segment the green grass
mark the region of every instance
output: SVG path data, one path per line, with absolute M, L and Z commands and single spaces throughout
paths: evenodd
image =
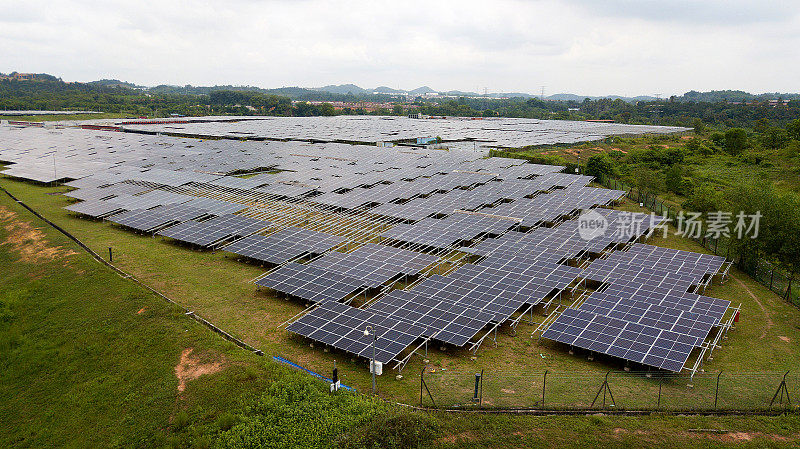
M 4 195 L 0 197 L 0 266 L 2 270 L 0 299 L 0 444 L 4 447 L 221 447 L 360 447 L 413 447 L 417 442 L 426 447 L 622 447 L 669 444 L 676 447 L 793 447 L 800 441 L 800 420 L 796 415 L 773 417 L 623 417 L 603 416 L 553 417 L 437 414 L 413 414 L 358 395 L 327 395 L 325 384 L 276 365 L 236 347 L 187 317 L 174 307 L 91 259 L 61 234 L 47 227 Z M 191 348 L 199 363 L 221 363 L 221 370 L 187 382 L 185 392 L 179 393 L 175 369 L 185 349 Z M 3 186 L 15 187 L 20 196 L 38 197 L 40 205 L 62 197 L 41 195 L 43 189 L 3 180 Z M 57 256 L 28 260 L 24 249 L 33 247 L 48 255 L 55 247 Z M 78 221 L 101 235 L 107 224 Z M 41 233 L 19 233 L 20 223 L 26 223 Z M 722 433 L 695 432 L 691 429 L 716 429 Z M 173 246 L 154 242 L 150 250 Z M 177 246 L 174 251 L 195 254 Z M 321 351 L 307 351 L 321 357 Z M 195 257 L 211 257 L 198 252 Z

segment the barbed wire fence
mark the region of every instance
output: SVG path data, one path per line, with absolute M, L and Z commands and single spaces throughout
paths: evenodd
M 615 371 L 584 373 L 570 373 L 545 371 L 515 372 L 496 370 L 468 371 L 464 370 L 454 371 L 427 366 L 419 374 L 419 406 L 440 409 L 518 409 L 561 410 L 609 410 L 655 412 L 699 412 L 730 411 L 758 413 L 798 412 L 796 392 L 800 381 L 800 372 L 756 372 L 752 373 L 730 372 L 699 373 L 693 376 L 656 371 L 650 372 Z

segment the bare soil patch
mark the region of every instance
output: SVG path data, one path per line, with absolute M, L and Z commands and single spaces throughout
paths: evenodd
M 223 362 L 219 361 L 207 363 L 201 363 L 198 357 L 192 357 L 193 347 L 182 350 L 180 362 L 175 367 L 175 374 L 178 380 L 178 391 L 183 393 L 188 382 L 198 378 L 203 375 L 212 374 L 220 371 L 223 366 Z
M 34 227 L 29 223 L 18 219 L 16 213 L 4 207 L 0 206 L 0 225 L 5 229 L 7 236 L 3 242 L 0 242 L 0 246 L 9 245 L 12 251 L 20 254 L 20 261 L 27 263 L 35 263 L 45 261 L 52 261 L 62 259 L 78 253 L 60 246 L 51 246 L 46 238 L 45 234 L 39 229 Z

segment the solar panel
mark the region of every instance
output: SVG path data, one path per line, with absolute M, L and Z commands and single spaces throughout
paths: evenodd
M 234 215 L 223 215 L 209 220 L 199 221 L 189 221 L 161 230 L 156 234 L 177 240 L 202 246 L 208 247 L 225 240 L 249 235 L 271 226 L 270 222 Z
M 425 328 L 423 334 L 439 341 L 455 345 L 459 347 L 463 346 L 491 321 L 494 316 L 490 313 L 481 311 L 464 304 L 456 303 L 417 293 L 413 291 L 395 290 L 369 306 L 366 310 L 385 314 L 393 319 L 411 323 Z
M 400 321 L 389 318 L 382 314 L 367 310 L 358 309 L 332 301 L 323 301 L 316 308 L 296 320 L 287 327 L 288 331 L 307 337 L 353 354 L 372 359 L 374 345 L 374 359 L 385 364 L 397 359 L 398 354 L 407 348 L 424 333 L 423 327 L 404 321 Z M 378 338 L 373 343 L 374 335 L 363 335 L 369 325 Z
M 256 284 L 313 302 L 332 301 L 339 301 L 361 288 L 363 282 L 322 268 L 290 262 L 257 281 Z
M 695 338 L 670 331 L 600 315 L 581 310 L 567 309 L 543 332 L 542 337 L 570 345 L 675 372 L 681 372 L 694 347 Z
M 380 236 L 403 242 L 414 243 L 437 248 L 447 248 L 461 241 L 471 240 L 482 235 L 498 235 L 517 225 L 517 221 L 506 218 L 477 214 L 457 213 L 443 219 L 427 218 L 413 225 L 405 224 L 400 224 L 381 234 Z
M 415 275 L 421 270 L 439 259 L 435 256 L 376 244 L 368 243 L 347 254 L 333 252 L 327 254 L 317 260 L 313 261 L 310 265 L 318 268 L 322 268 L 355 279 L 361 280 L 367 287 L 378 287 L 399 275 Z
M 205 210 L 195 208 L 179 204 L 179 205 L 160 206 L 152 209 L 141 209 L 129 211 L 114 215 L 108 219 L 118 224 L 141 231 L 150 231 L 157 228 L 197 218 L 208 214 Z
M 295 227 L 289 227 L 267 236 L 257 235 L 251 235 L 224 247 L 225 251 L 237 254 L 261 261 L 276 264 L 281 264 L 285 262 L 307 254 L 317 254 L 322 253 L 345 241 L 345 239 L 337 236 Z

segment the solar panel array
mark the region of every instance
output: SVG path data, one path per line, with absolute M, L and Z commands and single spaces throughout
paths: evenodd
M 691 353 L 721 321 L 730 304 L 695 292 L 722 268 L 722 258 L 631 243 L 655 230 L 661 218 L 599 208 L 619 200 L 626 192 L 586 187 L 593 178 L 559 172 L 562 168 L 462 151 L 447 152 L 405 147 L 383 148 L 335 143 L 207 141 L 136 134 L 67 129 L 9 128 L 0 133 L 0 160 L 12 163 L 3 174 L 44 182 L 70 178 L 68 196 L 81 201 L 66 209 L 207 248 L 213 247 L 278 266 L 255 283 L 317 304 L 315 308 L 289 325 L 288 330 L 365 358 L 372 339 L 362 335 L 367 323 L 379 329 L 378 361 L 389 362 L 422 337 L 461 347 L 482 337 L 478 335 L 584 280 L 599 285 L 549 325 L 542 337 L 664 369 L 680 371 Z M 433 131 L 449 140 L 505 146 L 522 142 L 577 141 L 613 131 L 644 133 L 646 128 L 529 120 L 439 121 L 370 118 L 302 119 L 289 118 L 230 123 L 178 124 L 172 131 L 234 130 L 288 139 L 341 140 L 369 142 L 401 139 Z M 470 263 L 460 262 L 445 276 L 426 269 L 445 261 L 430 252 L 479 256 Z M 582 234 L 580 211 L 589 209 L 604 221 L 604 232 L 589 238 Z M 338 302 L 359 293 L 379 294 L 360 309 Z M 418 276 L 406 290 L 390 290 L 402 276 Z M 567 264 L 602 255 L 584 270 Z M 357 248 L 348 252 L 331 251 L 352 244 Z M 317 215 L 335 222 L 315 222 Z M 258 172 L 246 178 L 231 175 Z M 656 127 L 652 132 L 674 132 Z M 304 256 L 316 257 L 298 264 Z
M 340 300 L 362 287 L 371 288 L 378 287 L 401 275 L 416 275 L 419 271 L 437 261 L 438 257 L 430 255 L 376 244 L 367 244 L 349 253 L 331 252 L 306 265 L 292 263 L 282 266 L 257 282 L 260 285 L 313 302 L 325 300 Z
M 364 285 L 362 281 L 322 268 L 290 262 L 257 281 L 256 284 L 312 302 L 339 301 L 360 289 Z
M 687 130 L 686 128 L 569 121 L 505 118 L 486 118 L 479 120 L 455 117 L 443 119 L 420 120 L 403 117 L 342 116 L 330 117 L 272 117 L 256 120 L 251 117 L 242 117 L 249 120 L 233 123 L 228 116 L 224 121 L 212 121 L 207 118 L 196 121 L 188 119 L 184 123 L 158 124 L 135 124 L 125 125 L 124 121 L 114 120 L 110 122 L 120 123 L 127 128 L 147 131 L 176 132 L 198 135 L 225 136 L 240 138 L 244 136 L 321 141 L 329 142 L 338 141 L 375 143 L 415 139 L 419 137 L 440 136 L 446 143 L 451 142 L 462 148 L 484 147 L 516 147 L 562 143 L 574 143 L 597 140 L 616 134 L 668 133 Z
M 143 209 L 133 210 L 117 214 L 109 218 L 109 221 L 134 229 L 145 232 L 169 225 L 198 218 L 208 214 L 206 210 L 196 208 L 179 204 L 179 205 L 158 206 L 152 209 Z
M 586 279 L 609 283 L 587 296 L 576 309 L 569 309 L 560 316 L 542 333 L 542 337 L 574 346 L 644 364 L 677 372 L 682 370 L 695 347 L 700 347 L 715 326 L 719 326 L 729 306 L 729 301 L 699 295 L 688 290 L 719 271 L 724 263 L 724 258 L 636 243 L 627 251 L 614 252 L 606 259 L 596 259 L 581 275 Z
M 253 259 L 273 264 L 281 264 L 307 254 L 320 254 L 325 252 L 346 240 L 343 238 L 324 233 L 296 227 L 289 227 L 267 236 L 256 234 L 243 238 L 224 247 L 225 251 L 241 255 Z
M 625 195 L 624 191 L 585 187 L 579 187 L 559 190 L 546 194 L 539 195 L 531 199 L 522 198 L 510 203 L 505 203 L 487 210 L 497 215 L 520 218 L 523 226 L 530 227 L 536 226 L 542 223 L 551 223 L 578 210 L 600 205 L 606 205 L 621 198 Z
M 507 218 L 475 214 L 457 213 L 443 219 L 427 218 L 414 224 L 398 224 L 380 236 L 397 241 L 437 248 L 448 248 L 458 242 L 471 240 L 482 235 L 498 235 L 518 225 L 518 221 Z
M 210 247 L 221 242 L 235 238 L 249 235 L 268 228 L 271 224 L 266 221 L 235 215 L 222 215 L 208 220 L 200 221 L 189 221 L 161 230 L 156 234 L 172 239 L 205 247 Z
M 332 301 L 323 301 L 313 310 L 287 327 L 288 331 L 307 337 L 344 351 L 367 358 L 373 358 L 373 335 L 363 335 L 369 325 L 378 336 L 374 344 L 374 360 L 386 364 L 393 360 L 404 350 L 422 335 L 424 331 L 422 327 L 405 321 L 398 321 L 374 311 L 358 309 Z

